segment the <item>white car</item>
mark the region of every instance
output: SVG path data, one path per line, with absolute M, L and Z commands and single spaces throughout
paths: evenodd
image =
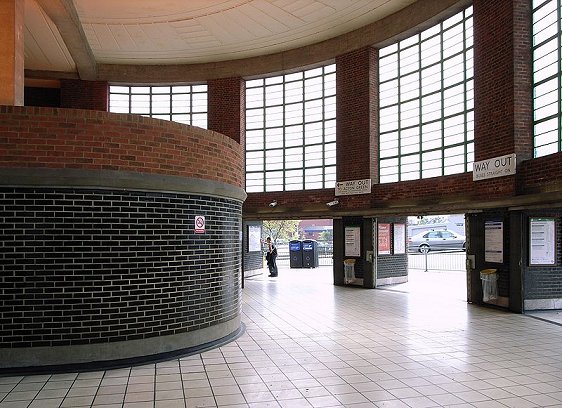
M 433 230 L 419 233 L 408 239 L 408 250 L 412 252 L 417 251 L 423 253 L 431 251 L 448 250 L 466 250 L 466 237 L 447 230 Z

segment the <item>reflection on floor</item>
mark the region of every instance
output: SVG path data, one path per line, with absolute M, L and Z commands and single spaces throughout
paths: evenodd
M 412 274 L 410 283 L 379 290 L 332 286 L 332 267 L 312 269 L 281 269 L 278 278 L 268 278 L 266 273 L 246 280 L 242 310 L 246 332 L 235 342 L 205 353 L 155 364 L 105 371 L 48 375 L 0 377 L 0 407 L 124 407 L 128 408 L 155 407 L 351 407 L 355 408 L 378 407 L 471 407 L 484 408 L 507 407 L 562 407 L 562 381 L 561 326 L 527 316 L 466 304 L 466 289 L 452 287 L 451 280 L 464 280 L 464 274 Z M 436 282 L 449 282 L 444 289 L 436 287 Z

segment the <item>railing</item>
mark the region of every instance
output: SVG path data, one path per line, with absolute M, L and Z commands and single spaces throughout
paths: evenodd
M 462 251 L 453 252 L 437 251 L 423 254 L 417 253 L 408 253 L 408 269 L 435 270 L 462 271 L 466 270 L 466 252 Z
M 434 270 L 439 271 L 445 270 L 454 271 L 466 271 L 466 252 L 462 251 L 451 252 L 441 251 L 434 251 L 426 254 L 414 253 L 408 253 L 408 269 Z M 319 261 L 319 266 L 328 266 L 333 265 L 333 252 L 332 248 L 322 247 L 318 247 Z M 286 246 L 277 246 L 278 251 L 277 264 L 280 266 L 290 266 L 289 248 Z

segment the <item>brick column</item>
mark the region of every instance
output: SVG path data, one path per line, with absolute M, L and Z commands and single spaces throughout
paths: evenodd
M 360 50 L 351 52 L 336 58 L 337 92 L 336 90 L 337 106 L 337 181 L 371 178 L 375 182 L 378 178 L 377 147 L 376 143 L 377 139 L 378 91 L 378 50 L 371 48 L 365 48 Z
M 0 105 L 4 105 L 23 106 L 24 102 L 24 1 L 18 0 L 0 0 L 0 55 L 3 55 L 0 59 Z
M 221 133 L 244 145 L 245 145 L 245 81 L 241 78 L 237 77 L 235 78 L 225 78 L 208 81 L 208 129 Z
M 474 88 L 475 104 L 475 161 L 512 153 L 517 153 L 518 162 L 532 158 L 532 72 L 530 3 L 526 0 L 517 0 L 502 2 L 492 2 L 485 0 L 475 0 L 473 4 L 474 10 L 474 70 L 475 84 Z

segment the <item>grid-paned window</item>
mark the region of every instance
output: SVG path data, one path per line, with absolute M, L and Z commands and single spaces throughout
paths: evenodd
M 473 29 L 472 8 L 470 7 L 446 20 L 420 33 L 381 49 L 379 53 L 380 138 L 379 157 L 380 182 L 384 183 L 433 177 L 472 171 L 473 155 Z
M 562 32 L 561 19 L 562 0 L 533 0 L 532 4 L 533 10 L 532 22 L 533 56 L 533 106 L 534 118 L 533 127 L 534 157 L 539 157 L 562 151 L 562 132 L 561 127 L 562 113 L 562 88 L 561 84 L 562 64 L 561 49 L 562 45 L 561 36 Z
M 246 191 L 251 192 L 282 191 L 327 188 L 333 188 L 336 180 L 336 131 L 335 64 L 279 76 L 250 80 L 246 81 Z
M 207 129 L 207 85 L 185 85 L 163 86 L 139 86 L 111 85 L 110 90 L 109 111 L 116 113 L 128 113 L 177 122 Z

